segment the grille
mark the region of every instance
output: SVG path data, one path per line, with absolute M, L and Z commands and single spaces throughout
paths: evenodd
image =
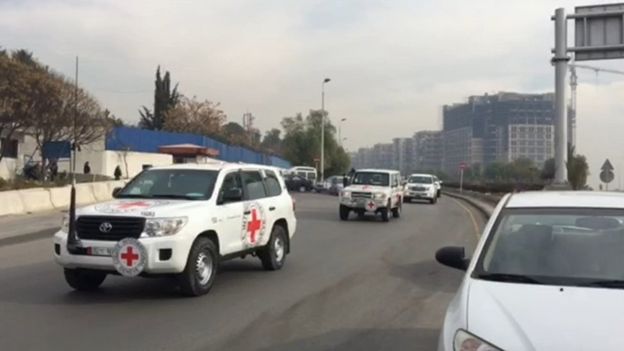
M 364 198 L 368 199 L 372 197 L 372 194 L 368 192 L 352 192 L 352 198 Z
M 413 186 L 410 189 L 410 190 L 415 191 L 426 191 L 426 188 L 425 187 Z
M 80 239 L 95 240 L 118 241 L 125 238 L 139 238 L 139 237 L 143 231 L 145 223 L 145 218 L 137 217 L 116 217 L 94 216 L 81 216 L 77 219 L 76 224 L 77 234 Z M 109 232 L 104 232 L 100 231 L 100 225 L 105 222 L 110 223 L 112 227 Z

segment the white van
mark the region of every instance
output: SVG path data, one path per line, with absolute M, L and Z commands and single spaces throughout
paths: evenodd
M 310 181 L 314 184 L 317 180 L 318 176 L 317 171 L 314 167 L 304 166 L 297 166 L 289 169 L 289 173 L 306 179 Z

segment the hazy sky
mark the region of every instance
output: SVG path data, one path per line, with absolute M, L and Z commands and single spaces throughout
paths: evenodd
M 359 0 L 277 1 L 270 0 L 140 1 L 0 0 L 0 45 L 9 49 L 26 48 L 43 62 L 68 75 L 73 75 L 74 56 L 80 55 L 80 82 L 108 108 L 126 121 L 137 122 L 139 106 L 152 104 L 154 71 L 157 65 L 169 70 L 184 94 L 220 102 L 230 120 L 240 122 L 244 112 L 251 111 L 257 118 L 257 126 L 263 130 L 277 126 L 282 117 L 320 107 L 321 79 L 328 77 L 326 105 L 332 119 L 348 118 L 342 128 L 348 149 L 389 141 L 396 136 L 411 136 L 416 130 L 441 128 L 441 108 L 443 104 L 461 101 L 470 95 L 501 91 L 544 92 L 553 90 L 553 70 L 549 63 L 553 37 L 553 23 L 549 20 L 555 8 L 563 6 L 571 12 L 574 6 L 605 1 L 494 0 L 490 1 Z M 597 76 L 592 71 L 579 73 L 578 151 L 588 156 L 594 176 L 605 157 L 610 157 L 616 169 L 624 169 L 624 104 L 624 76 L 601 74 Z M 591 62 L 587 64 L 624 70 L 624 60 Z

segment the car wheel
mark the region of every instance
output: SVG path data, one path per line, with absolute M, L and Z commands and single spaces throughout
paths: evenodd
M 402 208 L 402 204 L 400 201 L 397 206 L 397 207 L 392 209 L 392 213 L 394 218 L 400 218 Z
M 201 237 L 196 240 L 191 248 L 184 271 L 179 276 L 179 280 L 182 293 L 189 296 L 199 296 L 208 293 L 212 286 L 217 272 L 218 260 L 218 251 L 213 241 L 207 238 Z
M 388 203 L 386 207 L 381 209 L 380 210 L 382 221 L 387 222 L 389 221 L 389 213 L 391 204 L 389 200 Z
M 346 206 L 342 205 L 340 205 L 339 211 L 340 219 L 344 221 L 348 220 L 350 212 L 350 208 Z
M 81 291 L 92 291 L 98 289 L 105 279 L 108 273 L 95 270 L 81 269 L 71 269 L 65 268 L 64 273 L 65 279 L 69 286 L 76 290 Z
M 442 195 L 441 190 L 438 190 L 437 192 L 437 196 L 439 199 Z
M 267 245 L 257 253 L 260 259 L 265 270 L 278 270 L 282 268 L 286 259 L 287 245 L 287 236 L 286 231 L 281 225 L 275 225 L 272 231 L 271 237 Z
M 433 198 L 429 200 L 430 204 L 436 204 L 437 200 L 437 198 L 433 197 L 435 198 Z
M 412 199 L 409 197 L 404 197 L 403 200 L 404 203 L 411 203 Z

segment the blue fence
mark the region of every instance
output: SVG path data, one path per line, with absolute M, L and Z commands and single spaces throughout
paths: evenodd
M 219 159 L 230 162 L 239 162 L 269 165 L 284 168 L 290 168 L 291 164 L 286 160 L 273 155 L 257 152 L 243 147 L 226 144 L 205 136 L 187 133 L 175 133 L 159 131 L 154 131 L 128 127 L 116 127 L 107 135 L 106 142 L 106 150 L 146 152 L 157 153 L 160 146 L 176 144 L 181 144 L 188 143 L 215 149 L 219 151 Z

